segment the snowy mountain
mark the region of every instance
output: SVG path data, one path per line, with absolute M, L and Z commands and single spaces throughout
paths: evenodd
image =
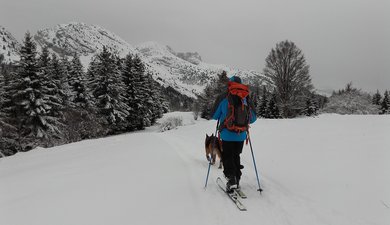
M 61 56 L 65 55 L 71 57 L 75 54 L 79 54 L 86 69 L 93 55 L 102 50 L 104 45 L 109 50 L 117 53 L 122 57 L 123 57 L 130 53 L 135 54 L 136 52 L 132 46 L 115 34 L 103 28 L 96 25 L 91 25 L 83 23 L 73 22 L 68 24 L 60 24 L 52 28 L 49 28 L 38 30 L 34 38 L 40 48 L 48 47 L 51 52 L 54 52 Z
M 208 166 L 204 150 L 205 132 L 212 133 L 215 129 L 215 121 L 193 120 L 192 113 L 176 113 L 167 115 L 160 122 L 166 121 L 170 117 L 182 117 L 184 126 L 160 134 L 154 126 L 145 131 L 74 143 L 47 149 L 39 148 L 31 151 L 0 159 L 0 209 L 1 225 L 51 225 L 55 224 L 72 225 L 130 225 L 170 224 L 175 225 L 237 225 L 388 225 L 390 220 L 389 208 L 390 204 L 390 157 L 389 153 L 390 141 L 387 134 L 390 129 L 390 116 L 356 116 L 322 115 L 316 118 L 306 118 L 283 120 L 259 120 L 251 126 L 252 142 L 263 191 L 261 196 L 256 190 L 257 184 L 249 145 L 244 146 L 241 162 L 244 166 L 241 187 L 249 198 L 241 200 L 249 210 L 241 213 L 215 183 L 217 177 L 223 175 L 216 165 L 211 167 L 208 186 L 204 191 L 205 180 Z
M 255 81 L 261 83 L 265 80 L 258 72 L 234 69 L 221 65 L 213 65 L 202 62 L 201 57 L 198 53 L 187 53 L 175 52 L 172 48 L 153 42 L 147 42 L 139 45 L 135 48 L 118 36 L 107 30 L 96 25 L 88 25 L 84 23 L 75 23 L 57 25 L 56 27 L 39 30 L 34 37 L 40 47 L 49 47 L 51 51 L 63 55 L 71 56 L 75 53 L 80 54 L 85 67 L 87 67 L 91 57 L 98 52 L 105 46 L 114 52 L 118 52 L 120 56 L 124 56 L 129 53 L 139 55 L 146 65 L 147 69 L 160 84 L 166 87 L 170 86 L 181 93 L 190 97 L 196 97 L 196 95 L 201 93 L 210 80 L 223 70 L 227 71 L 229 75 L 238 74 L 246 81 L 251 82 Z
M 4 28 L 5 27 L 0 26 L 0 52 L 4 57 L 4 62 L 7 63 L 18 61 L 20 58 L 19 53 L 21 46 L 19 42 L 15 39 L 11 33 Z
M 155 80 L 165 87 L 169 86 L 184 95 L 194 98 L 203 91 L 207 84 L 220 73 L 224 70 L 228 72 L 228 76 L 237 75 L 241 76 L 244 82 L 254 84 L 270 84 L 259 72 L 236 69 L 223 65 L 214 65 L 203 62 L 199 53 L 187 52 L 188 53 L 176 52 L 170 47 L 154 42 L 147 42 L 134 47 L 112 32 L 96 25 L 91 25 L 83 23 L 74 22 L 67 24 L 60 24 L 54 27 L 38 30 L 33 39 L 37 42 L 38 50 L 48 46 L 50 52 L 55 53 L 60 56 L 66 56 L 71 57 L 75 54 L 79 55 L 83 64 L 85 69 L 87 69 L 92 57 L 106 46 L 110 50 L 117 53 L 122 57 L 130 53 L 139 55 L 146 66 L 147 71 L 150 72 Z M 4 44 L 6 53 L 11 49 L 9 57 L 5 56 L 8 61 L 15 61 L 18 57 L 18 51 L 20 44 L 6 31 L 2 28 L 2 34 L 7 42 Z
M 219 71 L 202 68 L 177 56 L 171 48 L 167 46 L 161 45 L 155 42 L 146 42 L 136 47 L 136 49 L 143 57 L 146 62 L 154 73 L 153 74 L 159 78 L 156 79 L 174 88 L 182 93 L 195 98 L 195 94 L 200 94 L 204 87 L 208 84 L 212 77 L 215 77 Z
M 72 55 L 75 53 L 86 56 L 101 51 L 104 45 L 109 50 L 118 52 L 122 57 L 129 53 L 134 53 L 134 48 L 118 36 L 107 30 L 96 25 L 88 25 L 84 23 L 78 23 L 74 22 L 67 24 L 60 24 L 53 28 L 50 28 L 39 30 L 34 37 L 35 41 L 42 47 L 47 46 L 57 53 L 65 55 Z
M 173 84 L 173 86 L 177 85 L 192 90 L 192 93 L 196 94 L 200 94 L 208 83 L 220 73 L 223 71 L 227 72 L 228 76 L 237 75 L 241 77 L 245 83 L 269 85 L 269 83 L 266 78 L 256 71 L 242 70 L 235 68 L 231 68 L 224 65 L 218 65 L 205 63 L 201 61 L 201 56 L 197 53 L 177 53 L 170 47 L 154 42 L 147 42 L 136 46 L 136 49 L 145 57 L 148 64 L 157 69 L 161 79 L 165 82 Z
M 170 48 L 171 52 L 178 57 L 193 64 L 198 65 L 201 61 L 202 63 L 202 59 L 199 53 L 195 52 L 178 52 L 172 51 L 174 50 Z

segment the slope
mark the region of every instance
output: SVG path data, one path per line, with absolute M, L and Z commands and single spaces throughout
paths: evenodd
M 244 147 L 243 162 L 245 166 L 242 187 L 249 197 L 245 202 L 248 212 L 240 212 L 217 188 L 213 180 L 222 173 L 216 166 L 212 168 L 208 190 L 203 189 L 207 167 L 203 147 L 205 132 L 211 133 L 216 127 L 213 121 L 192 121 L 190 113 L 178 114 L 184 118 L 186 126 L 162 133 L 157 132 L 157 127 L 141 132 L 95 140 L 90 140 L 49 149 L 39 149 L 2 159 L 0 163 L 0 192 L 5 194 L 0 195 L 0 216 L 4 224 L 11 225 L 28 224 L 32 225 L 67 224 L 99 225 L 108 224 L 303 224 L 372 224 L 385 225 L 390 221 L 389 206 L 390 202 L 389 153 L 390 141 L 385 138 L 390 126 L 389 116 L 348 116 L 324 115 L 317 118 L 286 120 L 259 120 L 252 128 L 252 135 L 264 192 L 261 197 L 256 191 L 256 182 L 248 147 Z
M 245 82 L 257 85 L 270 85 L 271 82 L 258 72 L 230 67 L 223 65 L 215 65 L 206 63 L 201 61 L 201 56 L 197 53 L 186 53 L 176 52 L 170 47 L 153 42 L 147 42 L 134 47 L 117 35 L 110 31 L 97 25 L 86 24 L 79 22 L 73 22 L 66 24 L 59 24 L 53 27 L 39 30 L 34 36 L 39 52 L 42 48 L 47 47 L 51 53 L 55 53 L 60 57 L 66 56 L 72 58 L 75 54 L 79 55 L 85 69 L 87 69 L 91 61 L 92 57 L 102 50 L 103 46 L 123 57 L 130 53 L 138 55 L 144 63 L 147 71 L 151 74 L 155 80 L 165 87 L 171 87 L 182 94 L 195 99 L 204 89 L 209 82 L 219 73 L 223 70 L 227 71 L 229 76 L 234 74 L 242 77 Z M 0 26 L 0 54 L 4 55 L 5 62 L 15 62 L 19 60 L 20 43 L 4 28 Z
M 19 52 L 21 47 L 17 40 L 15 39 L 11 33 L 4 28 L 5 27 L 0 26 L 0 55 L 4 55 L 4 62 L 7 63 L 12 63 L 20 59 Z
M 201 61 L 200 55 L 196 53 L 177 53 L 170 47 L 154 42 L 146 42 L 136 46 L 136 50 L 138 50 L 144 58 L 145 61 L 150 68 L 153 74 L 156 74 L 157 80 L 161 80 L 163 84 L 168 85 L 191 97 L 201 94 L 207 84 L 209 84 L 212 79 L 216 79 L 218 74 L 220 74 L 223 70 L 227 72 L 228 76 L 237 75 L 241 77 L 245 83 L 249 83 L 260 86 L 263 85 L 270 85 L 270 81 L 258 72 L 247 70 L 229 67 L 225 65 L 219 65 L 209 64 Z
M 223 70 L 227 71 L 229 75 L 234 74 L 240 75 L 245 81 L 256 84 L 264 84 L 266 80 L 259 72 L 234 69 L 221 65 L 214 65 L 201 62 L 201 58 L 199 54 L 195 53 L 176 53 L 173 49 L 155 42 L 147 42 L 139 45 L 135 48 L 130 44 L 117 35 L 110 31 L 97 25 L 93 25 L 77 22 L 73 22 L 66 24 L 60 24 L 54 27 L 39 30 L 34 36 L 39 48 L 48 47 L 50 51 L 62 56 L 72 57 L 76 54 L 80 55 L 85 68 L 87 68 L 92 57 L 101 50 L 105 45 L 110 51 L 117 52 L 122 58 L 128 54 L 137 54 L 146 66 L 146 70 L 152 75 L 155 80 L 165 87 L 169 86 L 187 96 L 194 98 L 201 93 L 210 80 Z

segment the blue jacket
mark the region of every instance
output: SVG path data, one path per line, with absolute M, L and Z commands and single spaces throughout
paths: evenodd
M 230 131 L 225 128 L 220 132 L 221 138 L 222 140 L 227 141 L 245 141 L 247 136 L 247 132 L 244 132 L 238 133 Z M 228 111 L 228 102 L 227 98 L 224 98 L 219 104 L 217 110 L 216 108 L 215 112 L 213 116 L 213 119 L 218 120 L 219 118 L 219 126 L 223 123 L 227 115 Z M 250 123 L 254 123 L 257 120 L 255 112 L 251 109 L 251 114 Z M 245 98 L 244 103 L 244 104 L 248 104 Z

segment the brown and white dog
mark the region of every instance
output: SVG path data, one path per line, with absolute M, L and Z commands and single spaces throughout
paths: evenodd
M 222 148 L 220 143 L 217 137 L 213 134 L 210 136 L 209 137 L 206 133 L 205 145 L 206 159 L 213 165 L 215 164 L 217 155 L 220 160 L 220 163 L 218 168 L 221 169 L 222 167 Z

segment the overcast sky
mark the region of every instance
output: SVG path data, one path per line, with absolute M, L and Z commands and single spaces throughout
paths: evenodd
M 390 89 L 390 0 L 103 0 L 0 0 L 0 24 L 14 34 L 19 41 L 27 30 L 33 33 L 40 29 L 74 21 L 99 25 L 115 33 L 134 46 L 145 41 L 154 41 L 171 46 L 176 51 L 195 51 L 201 54 L 203 61 L 210 63 L 221 64 L 262 71 L 267 56 L 276 43 L 285 40 L 293 41 L 303 52 L 309 65 L 313 83 L 317 89 L 339 89 L 344 87 L 346 83 L 352 81 L 355 87 L 370 91 Z

